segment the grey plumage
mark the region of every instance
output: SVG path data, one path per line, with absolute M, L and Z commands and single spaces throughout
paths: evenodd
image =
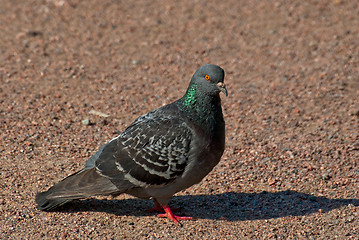
M 86 163 L 84 169 L 64 179 L 45 192 L 37 194 L 36 201 L 40 210 L 50 210 L 74 199 L 84 198 L 95 195 L 118 195 L 122 193 L 127 193 L 140 198 L 154 198 L 161 206 L 166 206 L 170 198 L 177 192 L 187 188 L 201 181 L 213 168 L 219 161 L 224 151 L 225 125 L 223 118 L 219 93 L 221 91 L 228 95 L 223 83 L 224 77 L 224 71 L 218 66 L 208 64 L 198 69 L 193 76 L 186 93 L 181 99 L 137 118 L 126 130 L 99 149 Z

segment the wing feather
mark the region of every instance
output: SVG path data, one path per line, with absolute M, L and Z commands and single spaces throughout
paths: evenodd
M 137 187 L 162 186 L 172 182 L 182 174 L 187 166 L 190 149 L 190 145 L 193 135 L 191 130 L 184 120 L 177 115 L 169 115 L 165 117 L 160 113 L 152 112 L 148 114 L 140 117 L 133 123 L 122 133 L 111 141 L 101 152 L 95 162 L 96 168 L 103 175 L 115 180 L 119 174 Z

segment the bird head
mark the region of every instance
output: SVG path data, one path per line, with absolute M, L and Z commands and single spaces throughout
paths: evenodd
M 198 69 L 194 74 L 191 81 L 199 86 L 199 87 L 204 93 L 212 95 L 213 94 L 218 94 L 219 92 L 223 92 L 228 97 L 228 93 L 224 83 L 224 78 L 225 74 L 223 69 L 220 67 L 216 65 L 212 64 L 206 64 Z

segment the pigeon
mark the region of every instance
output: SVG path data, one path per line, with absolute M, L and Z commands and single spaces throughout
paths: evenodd
M 199 68 L 193 75 L 186 92 L 182 98 L 139 117 L 120 134 L 104 145 L 85 163 L 84 169 L 69 176 L 57 183 L 47 191 L 36 194 L 37 208 L 44 211 L 52 210 L 72 200 L 86 198 L 91 196 L 108 195 L 117 196 L 124 193 L 143 199 L 153 199 L 155 206 L 147 211 L 160 211 L 159 217 L 166 217 L 177 223 L 181 220 L 188 220 L 193 218 L 175 215 L 168 205 L 170 198 L 176 193 L 200 182 L 219 162 L 225 147 L 225 122 L 223 117 L 221 105 L 220 92 L 228 96 L 224 81 L 224 70 L 216 65 L 208 64 Z

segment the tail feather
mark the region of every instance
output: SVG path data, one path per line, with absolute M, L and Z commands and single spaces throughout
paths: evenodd
M 70 201 L 72 201 L 72 199 L 60 199 L 62 198 L 56 199 L 47 199 L 47 196 L 52 192 L 47 191 L 46 192 L 42 192 L 37 194 L 35 200 L 37 204 L 37 207 L 39 210 L 48 211 L 58 207 Z
M 75 199 L 79 199 L 84 198 L 95 195 L 108 195 L 116 193 L 118 194 L 119 190 L 109 179 L 104 177 L 97 173 L 95 169 L 91 168 L 92 169 L 86 169 L 69 176 L 53 186 L 46 192 L 38 193 L 36 197 L 37 208 L 41 210 L 51 210 L 68 202 Z

